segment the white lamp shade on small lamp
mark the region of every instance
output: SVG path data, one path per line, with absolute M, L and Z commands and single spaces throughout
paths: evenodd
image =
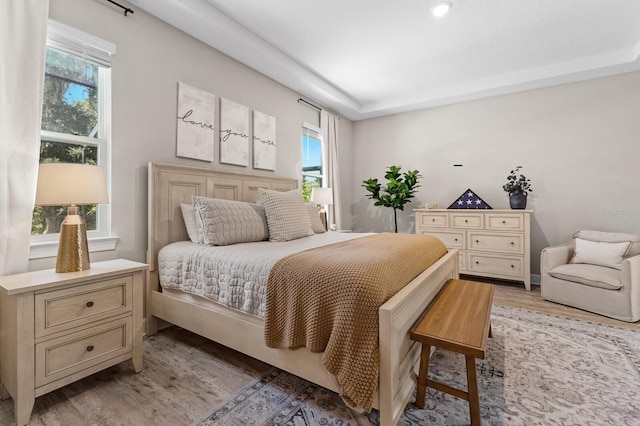
M 62 163 L 46 163 L 40 164 L 38 177 L 36 197 L 36 205 L 45 206 L 87 205 L 108 203 L 108 196 L 104 168 L 99 166 L 84 164 Z
M 312 188 L 311 200 L 314 204 L 321 205 L 333 205 L 333 193 L 332 188 Z
M 322 206 L 319 212 L 321 220 L 325 230 L 329 230 L 329 225 L 327 219 L 327 215 L 323 205 L 333 205 L 333 192 L 331 188 L 317 188 L 312 188 L 311 199 L 313 203 Z
M 60 239 L 56 267 L 56 272 L 62 273 L 86 270 L 90 268 L 86 230 L 86 225 L 83 218 L 79 214 L 78 205 L 107 204 L 108 200 L 107 186 L 103 167 L 84 164 L 62 163 L 45 163 L 40 165 L 37 184 L 36 199 L 36 205 L 45 206 L 68 206 L 68 213 L 60 228 Z

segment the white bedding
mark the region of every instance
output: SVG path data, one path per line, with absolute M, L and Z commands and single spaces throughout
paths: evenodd
M 235 309 L 264 318 L 266 299 L 266 287 L 270 270 L 278 260 L 291 254 L 313 248 L 361 237 L 370 234 L 361 234 L 328 232 L 285 242 L 270 242 L 266 241 L 220 246 L 208 246 L 187 241 L 173 243 L 161 249 L 158 255 L 160 285 L 164 288 L 177 289 L 192 294 L 205 297 Z

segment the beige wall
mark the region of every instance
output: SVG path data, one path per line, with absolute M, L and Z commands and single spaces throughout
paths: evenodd
M 445 208 L 465 190 L 471 188 L 494 208 L 509 208 L 507 194 L 501 189 L 510 170 L 519 165 L 524 167 L 523 173 L 532 180 L 533 191 L 527 206 L 534 211 L 532 222 L 532 273 L 539 274 L 539 255 L 542 248 L 566 242 L 577 228 L 590 228 L 608 231 L 640 232 L 640 71 L 616 76 L 569 84 L 356 122 L 353 128 L 353 200 L 352 207 L 354 231 L 392 230 L 390 209 L 373 206 L 360 186 L 362 180 L 372 177 L 382 178 L 386 167 L 393 164 L 409 169 L 418 169 L 424 177 L 417 199 L 401 217 L 400 230 L 413 233 L 413 208 L 426 202 Z M 463 164 L 462 168 L 454 168 L 452 164 Z
M 145 261 L 147 230 L 147 162 L 152 161 L 172 162 L 249 173 L 300 178 L 301 164 L 301 134 L 303 121 L 319 125 L 319 112 L 298 102 L 298 94 L 215 50 L 137 8 L 134 14 L 124 17 L 120 10 L 106 2 L 86 1 L 51 0 L 50 18 L 116 44 L 117 51 L 112 60 L 112 127 L 113 141 L 112 156 L 113 172 L 111 201 L 113 234 L 119 236 L 117 250 L 90 254 L 93 261 L 122 257 L 138 261 Z M 182 81 L 221 97 L 227 98 L 276 117 L 277 123 L 277 166 L 275 172 L 261 171 L 241 167 L 219 164 L 217 138 L 214 164 L 175 157 L 176 144 L 177 82 Z M 55 266 L 55 258 L 30 261 L 30 270 Z M 351 133 L 351 122 L 343 117 L 340 121 L 341 138 L 347 141 Z M 345 158 L 350 158 L 350 144 L 345 143 L 341 151 Z M 350 176 L 349 164 L 345 164 L 343 175 Z M 346 195 L 351 199 L 350 186 Z

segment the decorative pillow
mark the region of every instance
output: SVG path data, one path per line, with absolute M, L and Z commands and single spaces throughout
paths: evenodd
M 616 243 L 598 242 L 575 238 L 575 253 L 570 263 L 580 263 L 603 266 L 617 269 L 621 269 L 621 265 L 623 258 L 631 243 L 629 241 Z
M 306 206 L 309 216 L 311 224 L 311 227 L 314 233 L 322 233 L 326 232 L 324 226 L 320 217 L 319 212 L 315 204 L 311 203 L 307 203 Z
M 187 204 L 181 203 L 180 205 L 182 213 L 184 223 L 188 234 L 191 241 L 195 243 L 199 243 L 200 241 L 197 223 L 196 224 L 195 210 L 193 204 Z
M 609 232 L 590 230 L 578 230 L 573 234 L 572 241 L 576 238 L 580 238 L 584 240 L 612 243 L 625 242 L 630 241 L 631 243 L 630 247 L 623 257 L 623 259 L 635 256 L 640 255 L 640 234 L 632 233 Z
M 258 191 L 265 210 L 267 221 L 270 241 L 280 242 L 292 240 L 311 235 L 313 235 L 310 218 L 301 194 L 300 190 L 294 190 L 286 192 L 281 192 L 259 188 Z
M 252 203 L 203 197 L 194 197 L 194 206 L 202 222 L 203 228 L 203 243 L 210 245 L 228 245 L 237 243 L 261 241 L 265 240 L 269 237 L 264 207 Z

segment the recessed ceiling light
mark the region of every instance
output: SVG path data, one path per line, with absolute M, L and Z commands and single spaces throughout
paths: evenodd
M 435 5 L 431 10 L 433 15 L 437 17 L 442 17 L 446 15 L 450 10 L 452 7 L 452 3 L 447 1 L 443 1 L 445 2 L 440 2 Z

